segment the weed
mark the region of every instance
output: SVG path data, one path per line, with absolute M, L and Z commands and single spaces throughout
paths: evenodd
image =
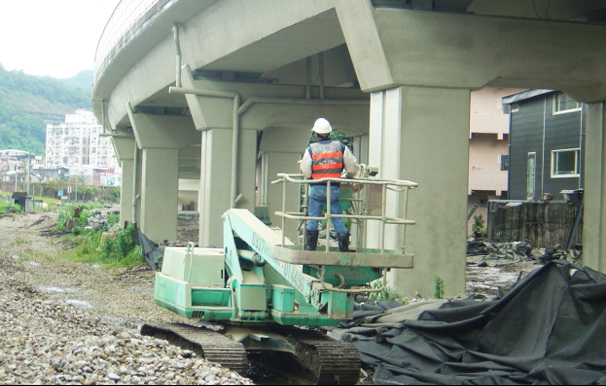
M 119 223 L 120 219 L 120 215 L 118 214 L 113 213 L 108 216 L 108 220 L 107 220 L 110 225 L 111 225 Z
M 434 298 L 439 299 L 444 299 L 445 293 L 445 287 L 444 280 L 438 276 L 434 274 Z
M 405 304 L 407 303 L 406 297 L 396 290 L 389 287 L 384 287 L 381 291 L 377 292 L 372 292 L 369 296 L 369 300 L 382 301 L 396 301 Z M 371 286 L 372 289 L 380 289 L 384 284 L 380 281 L 374 281 Z

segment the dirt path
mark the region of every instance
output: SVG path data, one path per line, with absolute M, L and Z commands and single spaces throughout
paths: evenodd
M 18 264 L 20 278 L 42 292 L 88 310 L 102 320 L 110 322 L 118 326 L 136 329 L 142 323 L 150 321 L 185 321 L 182 318 L 154 304 L 153 296 L 154 273 L 146 264 L 132 269 L 111 270 L 103 269 L 99 266 L 58 258 L 71 248 L 67 239 L 49 235 L 49 231 L 57 225 L 57 212 L 31 214 L 11 215 L 0 217 L 0 259 L 11 259 Z M 467 270 L 467 294 L 483 293 L 488 297 L 496 296 L 498 287 L 505 287 L 514 283 L 522 276 L 538 267 L 532 262 L 528 261 L 501 267 L 479 267 L 469 266 Z
M 6 216 L 0 217 L 0 259 L 11 259 L 18 271 L 14 273 L 19 280 L 29 284 L 41 292 L 47 294 L 52 298 L 60 299 L 92 313 L 96 317 L 119 328 L 138 329 L 141 323 L 151 321 L 183 321 L 180 317 L 154 304 L 153 289 L 154 272 L 145 265 L 131 269 L 107 270 L 98 265 L 93 265 L 60 258 L 70 246 L 65 239 L 49 235 L 49 231 L 57 225 L 57 213 L 49 212 Z

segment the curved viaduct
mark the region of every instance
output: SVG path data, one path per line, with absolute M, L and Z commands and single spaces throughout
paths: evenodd
M 176 238 L 177 203 L 193 201 L 200 214 L 200 245 L 222 245 L 221 213 L 233 206 L 252 210 L 266 204 L 273 213 L 281 201 L 281 189 L 270 184 L 277 172 L 298 172 L 297 163 L 309 139 L 311 125 L 317 117 L 326 116 L 335 127 L 355 138 L 354 151 L 360 161 L 380 168 L 380 177 L 413 180 L 421 184 L 411 197 L 410 217 L 418 223 L 408 231 L 407 249 L 416 255 L 414 272 L 393 272 L 392 284 L 403 291 L 432 295 L 434 274 L 445 280 L 447 296 L 465 292 L 466 218 L 470 92 L 487 86 L 560 89 L 588 105 L 586 209 L 584 235 L 585 264 L 599 270 L 605 270 L 606 233 L 602 225 L 606 220 L 606 169 L 604 103 L 606 99 L 606 13 L 600 1 L 496 0 L 122 0 L 109 21 L 97 48 L 93 101 L 96 116 L 111 133 L 124 174 L 121 203 L 123 221 L 137 221 L 145 234 L 157 241 Z M 395 250 L 402 244 L 401 236 L 392 231 L 387 241 Z M 390 213 L 398 215 L 400 203 L 391 199 L 388 203 Z

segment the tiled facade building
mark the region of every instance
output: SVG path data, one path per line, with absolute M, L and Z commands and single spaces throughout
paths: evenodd
M 85 110 L 79 110 L 72 114 L 66 114 L 64 123 L 59 125 L 47 124 L 46 135 L 46 168 L 50 169 L 63 167 L 70 168 L 84 166 L 88 166 L 98 169 L 114 169 L 118 167 L 111 138 L 99 136 L 103 131 L 102 127 L 97 121 L 93 113 Z

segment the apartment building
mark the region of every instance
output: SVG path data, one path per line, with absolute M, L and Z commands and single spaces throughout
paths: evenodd
M 484 220 L 487 220 L 487 208 L 486 203 L 491 199 L 506 199 L 508 195 L 509 141 L 509 129 L 510 115 L 503 113 L 501 102 L 502 98 L 522 91 L 521 89 L 503 88 L 485 88 L 471 93 L 470 130 L 469 163 L 469 199 L 468 204 L 470 213 L 475 210 L 474 215 L 482 214 Z M 474 221 L 472 215 L 468 222 L 469 234 Z
M 50 169 L 62 167 L 69 168 L 83 166 L 89 166 L 100 169 L 109 169 L 118 167 L 111 138 L 99 136 L 103 131 L 102 127 L 97 121 L 93 113 L 85 110 L 79 110 L 72 114 L 65 115 L 65 123 L 57 125 L 47 124 L 46 134 L 46 168 Z

